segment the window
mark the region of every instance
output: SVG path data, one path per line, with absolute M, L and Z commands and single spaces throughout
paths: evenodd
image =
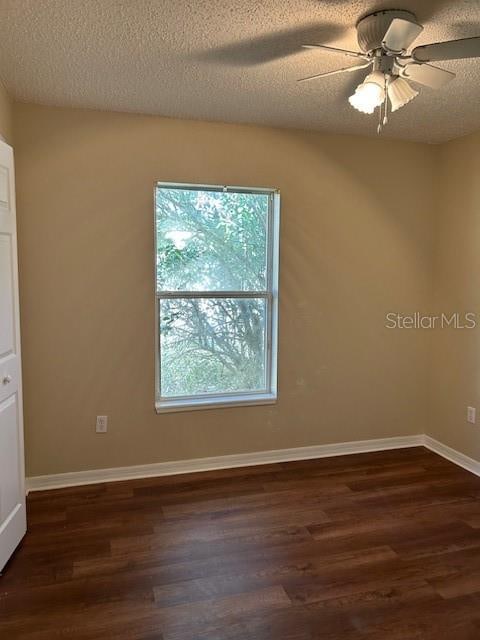
M 155 191 L 157 356 L 156 361 L 156 407 L 158 412 L 202 408 L 214 406 L 273 403 L 276 398 L 277 300 L 278 264 L 279 193 L 272 189 L 261 189 L 157 183 Z

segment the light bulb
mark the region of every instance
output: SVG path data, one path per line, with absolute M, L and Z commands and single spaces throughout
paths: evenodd
M 416 97 L 418 93 L 406 80 L 400 77 L 398 77 L 388 84 L 388 95 L 390 100 L 392 112 L 396 111 Z
M 363 82 L 358 86 L 353 95 L 349 97 L 350 104 L 356 109 L 364 113 L 372 114 L 377 106 L 381 105 L 385 98 L 385 90 L 384 86 L 385 82 L 384 75 L 379 71 L 375 71 L 368 75 Z

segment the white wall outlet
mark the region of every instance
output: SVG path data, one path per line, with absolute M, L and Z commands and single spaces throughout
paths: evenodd
M 467 422 L 474 424 L 476 423 L 476 409 L 477 408 L 468 406 L 467 409 Z
M 107 432 L 108 420 L 108 416 L 97 416 L 96 419 L 96 432 L 99 433 L 103 433 Z

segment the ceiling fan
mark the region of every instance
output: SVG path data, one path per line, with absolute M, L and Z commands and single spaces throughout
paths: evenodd
M 409 81 L 435 89 L 440 89 L 455 77 L 454 73 L 430 64 L 432 62 L 476 57 L 480 57 L 480 37 L 473 37 L 418 46 L 406 53 L 423 29 L 412 12 L 400 10 L 385 10 L 375 12 L 361 19 L 356 25 L 358 44 L 361 51 L 351 51 L 318 44 L 304 44 L 303 48 L 320 49 L 327 52 L 341 54 L 358 59 L 358 64 L 300 79 L 300 82 L 313 80 L 338 74 L 371 68 L 368 74 L 349 99 L 350 104 L 356 109 L 367 114 L 372 114 L 379 107 L 379 118 L 378 133 L 387 122 L 388 107 L 393 112 L 405 105 L 417 96 L 418 92 Z

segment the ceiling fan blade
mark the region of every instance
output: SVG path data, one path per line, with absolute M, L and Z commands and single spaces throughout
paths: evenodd
M 360 52 L 351 51 L 319 44 L 304 44 L 301 48 L 312 49 L 321 49 L 333 53 L 338 53 L 349 56 L 359 58 L 367 58 L 364 54 Z
M 427 64 L 414 63 L 408 64 L 402 68 L 400 75 L 404 78 L 429 87 L 435 89 L 440 89 L 455 77 L 455 74 L 449 71 Z
M 480 57 L 480 37 L 467 38 L 424 45 L 415 48 L 410 55 L 418 62 L 441 61 L 476 57 Z
M 401 52 L 407 50 L 423 29 L 423 26 L 413 22 L 399 18 L 392 19 L 392 21 L 385 35 L 382 43 L 388 51 L 397 52 Z
M 368 67 L 372 64 L 372 61 L 368 61 L 360 64 L 342 68 L 335 70 L 318 74 L 311 76 L 299 79 L 298 82 L 302 82 L 330 76 L 338 74 L 351 72 Z

